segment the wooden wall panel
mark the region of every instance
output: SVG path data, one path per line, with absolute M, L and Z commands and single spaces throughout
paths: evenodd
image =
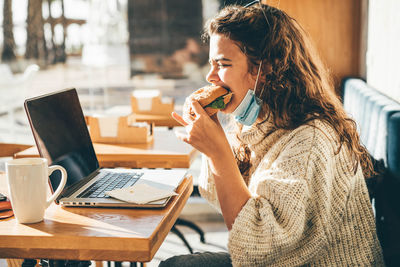
M 361 21 L 364 17 L 363 10 L 365 6 L 364 0 L 277 0 L 263 1 L 263 2 L 280 8 L 297 20 L 310 35 L 312 40 L 320 54 L 322 59 L 331 71 L 334 79 L 337 90 L 341 79 L 346 76 L 365 76 L 365 71 L 362 64 L 365 64 L 365 47 L 363 44 L 365 38 L 361 39 L 362 33 Z

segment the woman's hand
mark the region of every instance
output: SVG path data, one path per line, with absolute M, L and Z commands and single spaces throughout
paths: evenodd
M 217 157 L 221 156 L 226 152 L 231 150 L 223 130 L 215 114 L 212 118 L 211 118 L 196 100 L 191 103 L 192 109 L 195 113 L 195 116 L 187 115 L 183 118 L 175 112 L 172 113 L 172 117 L 182 125 L 185 127 L 186 133 L 176 132 L 177 137 L 183 141 L 191 145 L 211 159 Z
M 232 227 L 232 225 L 243 206 L 247 202 L 251 195 L 241 175 L 232 151 L 224 132 L 215 114 L 212 118 L 208 115 L 198 102 L 191 103 L 195 116 L 184 114 L 186 120 L 176 113 L 172 112 L 172 117 L 185 127 L 186 133 L 176 133 L 178 138 L 191 145 L 204 154 L 209 158 L 210 169 L 213 174 L 218 198 L 223 216 L 229 231 Z

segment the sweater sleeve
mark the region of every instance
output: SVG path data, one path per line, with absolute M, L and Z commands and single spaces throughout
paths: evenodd
M 292 132 L 286 139 L 270 149 L 261 161 L 251 178 L 249 187 L 254 196 L 249 199 L 238 215 L 230 231 L 228 247 L 234 266 L 296 266 L 305 264 L 312 258 L 323 252 L 328 243 L 332 225 L 339 225 L 346 201 L 346 183 L 342 184 L 340 190 L 332 184 L 335 179 L 335 158 L 333 142 L 313 127 L 310 131 L 310 126 L 305 126 Z M 336 191 L 340 192 L 338 196 Z

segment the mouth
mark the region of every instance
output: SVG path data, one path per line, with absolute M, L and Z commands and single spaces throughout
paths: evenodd
M 229 96 L 231 99 L 234 95 L 234 93 L 229 89 L 231 88 L 227 88 L 223 87 L 229 92 L 224 96 Z
M 225 104 L 223 108 L 220 110 L 225 110 L 226 108 L 230 103 L 233 93 L 229 90 L 228 91 L 227 89 L 228 93 L 222 96 L 223 100 L 223 101 Z
M 232 92 L 229 87 L 224 86 L 220 86 L 222 87 L 227 90 L 227 91 Z
M 224 97 L 224 99 L 228 97 L 230 98 L 234 95 L 233 94 L 230 90 L 228 93 L 222 96 L 223 99 Z

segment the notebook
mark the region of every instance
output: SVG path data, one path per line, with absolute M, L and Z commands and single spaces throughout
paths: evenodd
M 95 153 L 79 100 L 76 89 L 68 89 L 28 99 L 23 103 L 40 156 L 47 159 L 49 165 L 62 165 L 68 173 L 67 182 L 63 191 L 55 202 L 65 206 L 75 206 L 116 207 L 140 207 L 151 208 L 164 207 L 168 202 L 169 198 L 142 204 L 124 202 L 108 196 L 105 192 L 115 189 L 128 187 L 143 183 L 163 190 L 175 190 L 187 174 L 185 169 L 106 169 L 99 168 L 99 163 Z M 57 171 L 50 175 L 49 183 L 52 190 L 56 189 L 61 179 L 61 174 Z

